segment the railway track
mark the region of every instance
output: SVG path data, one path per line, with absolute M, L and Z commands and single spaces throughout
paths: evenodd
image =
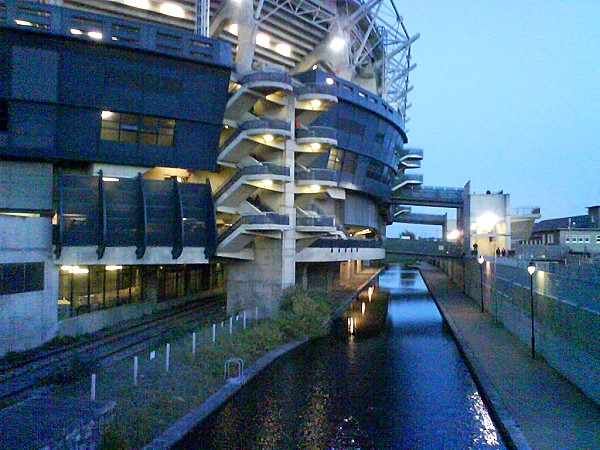
M 73 372 L 89 370 L 93 367 L 103 367 L 152 347 L 179 333 L 198 329 L 211 323 L 223 320 L 226 315 L 226 305 L 225 294 L 203 299 L 202 303 L 190 302 L 174 310 L 165 311 L 143 321 L 137 320 L 103 331 L 92 334 L 85 341 L 45 351 L 41 351 L 30 357 L 11 363 L 0 364 L 0 404 L 9 404 L 26 397 L 37 387 L 43 384 L 54 384 L 67 381 L 66 377 L 87 374 Z

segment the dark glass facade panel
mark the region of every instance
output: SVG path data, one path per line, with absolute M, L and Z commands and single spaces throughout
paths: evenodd
M 0 295 L 6 295 L 24 293 L 44 290 L 44 263 L 41 262 L 37 263 L 22 263 L 0 264 Z
M 175 127 L 176 120 L 172 119 L 141 115 L 121 113 L 109 111 L 103 111 L 101 114 L 101 139 L 104 140 L 149 145 L 155 145 L 167 147 L 171 147 L 174 141 Z
M 60 182 L 59 193 L 61 205 L 62 236 L 63 242 L 78 246 L 94 245 L 98 243 L 100 218 L 99 201 L 98 178 L 73 175 L 62 175 Z
M 139 178 L 121 178 L 116 181 L 101 181 L 99 176 L 59 175 L 58 182 L 57 209 L 59 213 L 59 223 L 54 236 L 54 246 L 82 246 L 101 245 L 105 247 L 138 247 L 142 245 L 149 247 L 173 247 L 177 244 L 186 247 L 205 247 L 207 255 L 214 251 L 216 243 L 216 223 L 214 205 L 209 184 L 176 183 L 172 180 L 143 180 Z
M 4 99 L 0 98 L 0 132 L 3 132 L 8 130 L 8 103 L 6 99 Z

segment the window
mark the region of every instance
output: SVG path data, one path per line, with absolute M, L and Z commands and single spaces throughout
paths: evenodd
M 24 263 L 0 264 L 0 295 L 5 295 L 14 294 L 44 290 L 44 262 L 38 263 Z
M 565 238 L 565 243 L 570 243 L 570 235 L 566 235 Z
M 342 171 L 348 173 L 352 174 L 355 173 L 356 169 L 357 161 L 357 155 L 354 153 L 346 151 L 345 154 L 344 161 L 343 159 Z
M 133 143 L 138 143 L 146 145 L 154 145 L 168 147 L 173 145 L 174 140 L 175 120 L 153 116 L 148 116 L 108 111 L 102 111 L 101 139 L 120 142 Z
M 384 164 L 382 162 L 375 160 L 371 160 L 368 169 L 366 177 L 368 178 L 380 181 L 383 179 Z
M 581 243 L 584 241 L 584 237 L 583 236 L 579 236 L 578 241 L 579 239 L 580 244 Z
M 342 161 L 344 157 L 344 151 L 333 147 L 330 151 L 327 167 L 329 169 L 339 171 L 342 169 Z
M 600 244 L 600 235 L 596 235 L 596 244 Z
M 589 243 L 590 242 L 590 238 L 589 235 L 585 235 L 584 237 L 584 241 L 585 243 Z
M 8 131 L 8 103 L 6 99 L 0 99 L 0 132 L 4 131 Z

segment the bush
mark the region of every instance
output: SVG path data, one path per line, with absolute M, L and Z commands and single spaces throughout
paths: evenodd
M 326 326 L 329 321 L 332 310 L 332 304 L 329 298 L 322 296 L 313 296 L 303 289 L 296 287 L 291 287 L 286 290 L 283 295 L 281 301 L 281 305 L 279 314 L 275 320 L 276 324 L 285 338 L 292 340 L 301 339 L 307 337 L 313 337 L 322 335 L 326 333 Z

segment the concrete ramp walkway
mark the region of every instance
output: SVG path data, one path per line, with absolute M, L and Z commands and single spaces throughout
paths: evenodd
M 495 323 L 492 316 L 480 313 L 478 304 L 464 293 L 440 270 L 430 265 L 422 264 L 419 269 L 442 314 L 454 333 L 460 349 L 464 354 L 482 392 L 491 405 L 499 425 L 508 436 L 510 448 L 543 450 L 550 449 L 600 449 L 600 407 L 583 394 L 579 389 L 555 371 L 540 357 L 533 361 L 529 348 L 499 324 Z

